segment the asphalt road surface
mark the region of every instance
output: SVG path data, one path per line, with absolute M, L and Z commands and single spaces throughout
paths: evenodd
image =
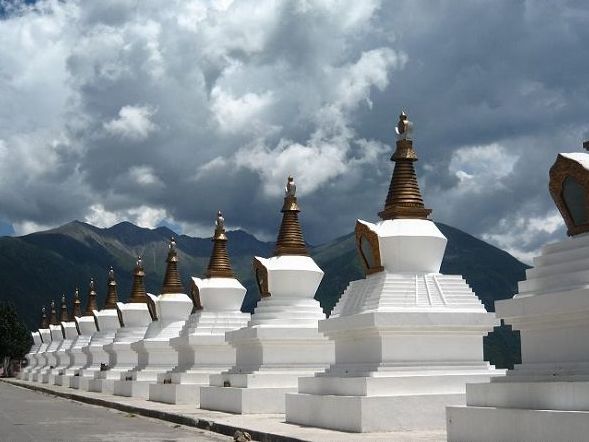
M 232 438 L 210 432 L 153 419 L 137 416 L 111 409 L 81 403 L 18 387 L 0 381 L 0 441 L 20 442 L 31 441 L 157 441 L 228 441 Z

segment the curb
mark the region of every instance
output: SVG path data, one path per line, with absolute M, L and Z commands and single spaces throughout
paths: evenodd
M 74 393 L 56 391 L 39 385 L 24 384 L 18 381 L 14 381 L 4 378 L 0 382 L 4 382 L 12 385 L 79 402 L 113 409 L 146 417 L 153 418 L 168 422 L 209 431 L 228 436 L 234 436 L 236 431 L 247 431 L 255 441 L 266 442 L 305 442 L 305 440 L 244 428 L 214 422 L 209 420 L 189 417 L 184 415 L 169 412 L 143 408 L 119 403 Z

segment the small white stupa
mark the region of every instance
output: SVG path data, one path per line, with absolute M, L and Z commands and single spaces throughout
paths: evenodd
M 225 332 L 246 326 L 250 316 L 240 310 L 246 290 L 234 276 L 227 251 L 227 240 L 222 213 L 218 211 L 213 241 L 213 248 L 205 278 L 192 278 L 191 294 L 195 310 L 186 322 L 179 337 L 171 339 L 171 343 L 178 353 L 178 364 L 174 369 L 158 375 L 158 383 L 149 385 L 149 400 L 177 404 L 190 404 L 199 405 L 200 387 L 209 384 L 209 376 L 230 369 L 235 363 L 235 349 L 225 342 Z
M 149 395 L 149 384 L 157 382 L 158 375 L 174 368 L 178 363 L 178 354 L 169 341 L 179 336 L 181 331 L 193 308 L 192 301 L 184 292 L 177 266 L 178 258 L 175 239 L 171 238 L 167 259 L 167 266 L 161 295 L 156 300 L 156 319 L 149 326 L 143 339 L 131 344 L 131 348 L 138 353 L 138 366 L 122 375 L 120 380 L 114 382 L 114 394 L 124 396 L 131 396 L 147 399 Z
M 72 340 L 70 340 L 72 331 L 77 335 L 77 331 L 74 322 L 69 323 L 69 314 L 67 307 L 65 295 L 63 295 L 61 301 L 61 309 L 59 319 L 59 324 L 63 338 L 58 343 L 53 353 L 53 356 L 55 360 L 53 367 L 47 372 L 43 374 L 41 381 L 45 383 L 53 384 L 55 380 L 55 376 L 59 374 L 59 370 L 63 368 L 62 363 L 65 352 L 61 350 L 65 343 L 66 346 L 71 346 Z M 70 333 L 66 336 L 66 329 Z M 63 327 L 65 323 L 67 327 Z
M 296 196 L 296 188 L 293 178 L 289 176 L 282 210 L 283 216 L 274 256 L 268 259 L 254 257 L 254 267 L 261 297 L 247 327 L 226 333 L 226 341 L 236 349 L 236 364 L 229 370 L 210 377 L 210 386 L 201 388 L 200 408 L 246 414 L 253 413 L 284 413 L 284 393 L 296 391 L 298 376 L 309 376 L 328 367 L 334 357 L 333 344 L 316 329 L 318 321 L 326 317 L 314 296 L 324 274 L 307 252 L 298 218 L 299 209 Z
M 439 430 L 445 427 L 445 405 L 463 403 L 466 382 L 485 381 L 499 373 L 483 359 L 483 336 L 497 324 L 493 314 L 487 312 L 461 276 L 439 274 L 447 240 L 432 221 L 428 219 L 431 210 L 424 207 L 413 164 L 417 159 L 411 138 L 412 124 L 403 112 L 397 127 L 398 139 L 392 160 L 396 162 L 384 210 L 379 214 L 383 221 L 374 224 L 358 220 L 355 228 L 357 249 L 366 272 L 366 279 L 351 282 L 336 305 L 329 319 L 320 321 L 319 330 L 335 342 L 336 361 L 328 370 L 313 377 L 299 379 L 298 393 L 286 395 L 286 422 L 353 432 L 408 430 Z
M 35 332 L 31 332 L 33 339 L 33 345 L 30 350 L 26 357 L 29 363 L 20 373 L 19 376 L 22 380 L 32 380 L 32 372 L 40 366 L 41 362 L 41 358 L 40 351 L 43 344 L 43 340 L 41 335 L 40 330 L 48 326 L 48 321 L 47 319 L 45 307 L 42 307 L 42 311 L 40 325 L 39 329 Z
M 57 365 L 57 361 L 55 353 L 59 346 L 63 340 L 63 332 L 57 314 L 54 301 L 52 301 L 50 314 L 49 327 L 51 338 L 50 342 L 44 353 L 45 359 L 45 365 L 34 376 L 33 380 L 39 382 L 47 382 L 49 374 Z
M 108 353 L 104 350 L 104 346 L 113 342 L 116 333 L 121 325 L 118 313 L 116 308 L 118 300 L 117 285 L 115 278 L 114 269 L 111 267 L 108 273 L 107 286 L 107 293 L 103 309 L 93 311 L 94 318 L 96 322 L 97 331 L 93 334 L 88 345 L 81 349 L 88 356 L 86 364 L 79 371 L 79 375 L 74 377 L 71 387 L 86 391 L 90 389 L 90 381 L 96 378 L 101 371 L 108 369 L 109 357 Z
M 69 364 L 64 370 L 55 377 L 55 384 L 69 387 L 73 385 L 73 379 L 79 375 L 80 369 L 86 365 L 88 361 L 88 355 L 82 350 L 87 347 L 92 337 L 97 330 L 95 318 L 93 312 L 97 309 L 95 285 L 94 280 L 90 279 L 86 309 L 82 316 L 78 316 L 79 310 L 75 308 L 74 315 L 74 319 L 78 333 L 72 344 L 65 354 L 69 355 Z
M 589 439 L 589 153 L 560 153 L 550 171 L 550 193 L 567 225 L 569 238 L 544 247 L 540 255 L 533 260 L 535 267 L 526 271 L 527 279 L 519 283 L 519 293 L 512 299 L 495 302 L 497 315 L 520 333 L 522 364 L 507 372 L 506 376 L 493 378 L 490 383 L 467 385 L 467 407 L 449 407 L 447 414 L 448 441 L 585 441 Z
M 100 372 L 95 379 L 90 381 L 89 390 L 99 392 L 114 393 L 114 382 L 121 379 L 122 374 L 134 369 L 138 363 L 138 354 L 131 348 L 131 344 L 143 339 L 148 328 L 155 316 L 155 305 L 150 295 L 146 293 L 144 282 L 144 269 L 141 257 L 138 257 L 134 271 L 131 294 L 127 303 L 117 302 L 117 308 L 122 326 L 116 332 L 113 342 L 104 346 L 104 350 L 108 353 L 109 357 L 108 369 Z
M 48 384 L 56 384 L 57 376 L 65 374 L 65 369 L 71 364 L 71 357 L 69 351 L 73 345 L 78 336 L 78 329 L 75 320 L 76 316 L 81 316 L 81 308 L 78 289 L 76 287 L 74 295 L 72 313 L 71 317 L 67 310 L 67 306 L 65 302 L 65 297 L 62 298 L 61 324 L 64 336 L 64 339 L 56 352 L 57 366 L 52 371 L 49 377 Z

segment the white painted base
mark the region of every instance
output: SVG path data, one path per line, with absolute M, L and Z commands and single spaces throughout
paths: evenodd
M 464 395 L 385 396 L 353 396 L 309 395 L 297 393 L 286 395 L 286 408 L 288 415 L 287 422 L 292 423 L 352 432 L 402 431 L 421 430 L 439 430 L 445 427 L 445 406 L 451 404 L 464 404 Z
M 149 385 L 149 400 L 152 401 L 179 405 L 180 404 L 200 406 L 200 389 L 203 384 L 165 384 L 159 383 Z
M 240 414 L 265 414 L 284 413 L 285 407 L 285 397 L 286 393 L 296 392 L 296 387 L 286 388 L 272 388 L 250 387 L 246 388 L 232 387 L 204 386 L 200 388 L 200 396 L 201 408 Z
M 448 441 L 455 442 L 481 442 L 514 441 L 523 442 L 554 441 L 581 442 L 587 441 L 589 430 L 589 411 L 532 410 L 528 409 L 480 407 L 469 406 L 467 407 L 448 407 L 447 412 L 447 433 Z
M 118 381 L 114 381 L 114 386 L 113 391 L 114 395 L 139 398 L 144 399 L 148 399 L 149 395 L 149 387 L 152 382 L 145 381 L 122 380 Z
M 96 392 L 108 394 L 114 394 L 114 383 L 117 381 L 110 379 L 93 379 L 88 382 L 88 391 L 92 392 Z

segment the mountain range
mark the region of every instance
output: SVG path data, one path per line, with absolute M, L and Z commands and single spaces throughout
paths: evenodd
M 205 272 L 212 246 L 211 239 L 177 235 L 167 227 L 152 229 L 142 228 L 125 221 L 108 228 L 99 228 L 77 220 L 56 228 L 19 237 L 0 237 L 0 300 L 11 300 L 29 328 L 34 329 L 38 327 L 41 306 L 48 306 L 52 299 L 58 304 L 64 293 L 70 306 L 75 287 L 79 287 L 84 308 L 89 277 L 95 277 L 98 294 L 98 306 L 102 305 L 105 296 L 108 269 L 112 266 L 117 276 L 119 299 L 125 301 L 130 293 L 132 271 L 138 255 L 142 255 L 146 273 L 145 283 L 148 291 L 157 295 L 162 284 L 169 237 L 176 237 L 183 282 L 187 288 L 190 276 L 201 276 Z M 508 253 L 455 228 L 438 223 L 440 229 L 449 240 L 441 271 L 447 274 L 462 274 L 489 311 L 494 311 L 494 301 L 512 297 L 516 290 L 518 281 L 523 279 L 526 266 Z M 324 310 L 328 314 L 349 282 L 364 276 L 355 248 L 354 234 L 352 233 L 319 246 L 309 246 L 311 254 L 326 274 L 316 295 Z M 251 266 L 252 256 L 271 256 L 275 244 L 262 241 L 241 229 L 227 232 L 229 253 L 235 274 L 248 290 L 242 307 L 243 311 L 253 311 L 259 297 Z M 509 366 L 518 360 L 519 352 L 518 336 L 504 326 L 484 340 L 486 356 L 499 366 Z

